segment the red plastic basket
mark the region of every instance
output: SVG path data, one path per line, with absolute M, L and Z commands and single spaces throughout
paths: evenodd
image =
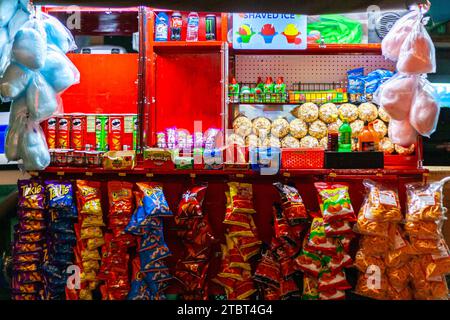
M 324 167 L 324 149 L 320 148 L 297 149 L 295 148 L 286 148 L 282 150 L 281 158 L 282 168 L 285 169 L 320 169 Z

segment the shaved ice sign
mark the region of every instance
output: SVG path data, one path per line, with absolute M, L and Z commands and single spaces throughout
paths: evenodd
M 265 13 L 235 13 L 233 16 L 233 21 L 232 40 L 234 49 L 267 50 L 303 50 L 307 48 L 307 15 L 291 14 Z

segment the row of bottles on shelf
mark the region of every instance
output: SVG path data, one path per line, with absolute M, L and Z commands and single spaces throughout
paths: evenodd
M 352 130 L 350 125 L 347 119 L 343 117 L 343 124 L 340 126 L 338 131 L 332 128 L 328 132 L 328 142 L 327 149 L 328 151 L 347 152 L 352 152 Z M 363 130 L 359 133 L 358 137 L 358 141 L 357 150 L 367 152 L 378 151 L 378 146 L 379 140 L 377 132 L 373 129 L 373 123 L 365 121 Z
M 160 42 L 169 40 L 169 32 L 171 41 L 181 41 L 182 39 L 183 18 L 180 12 L 173 12 L 170 18 L 166 12 L 161 12 L 157 14 L 155 21 L 155 41 Z M 198 41 L 199 37 L 199 32 L 200 18 L 198 12 L 190 12 L 187 18 L 186 41 Z M 213 14 L 208 14 L 205 18 L 205 36 L 206 40 L 216 40 L 216 16 Z

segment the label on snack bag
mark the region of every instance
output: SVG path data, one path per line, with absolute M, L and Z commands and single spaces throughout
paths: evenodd
M 405 241 L 398 230 L 395 232 L 394 243 L 394 249 L 397 250 L 406 246 L 407 245 Z
M 444 239 L 441 239 L 438 244 L 437 247 L 440 252 L 439 255 L 432 255 L 432 258 L 434 261 L 446 258 L 448 258 L 450 254 L 449 253 L 448 247 Z
M 434 206 L 436 204 L 434 196 L 428 195 L 418 195 L 419 198 L 421 202 L 422 203 L 426 206 Z
M 396 197 L 394 193 L 389 191 L 380 191 L 379 194 L 380 203 L 386 205 L 393 206 L 397 206 L 397 204 Z

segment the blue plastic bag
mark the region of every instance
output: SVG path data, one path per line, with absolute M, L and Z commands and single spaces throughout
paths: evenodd
M 19 150 L 19 154 L 23 161 L 23 165 L 25 170 L 42 170 L 46 168 L 50 163 L 50 155 L 47 146 L 44 134 L 39 124 L 32 121 L 28 121 L 25 127 L 25 130 L 20 140 Z
M 33 21 L 33 24 L 27 24 L 15 34 L 12 50 L 12 58 L 19 63 L 31 69 L 39 69 L 43 67 L 45 63 L 47 47 L 45 33 L 42 34 L 37 21 Z
M 25 67 L 13 62 L 7 68 L 3 76 L 0 80 L 0 93 L 3 101 L 8 101 L 12 100 L 16 98 L 24 92 L 30 82 L 32 74 L 30 70 Z
M 17 32 L 28 22 L 30 18 L 30 14 L 20 9 L 16 11 L 16 12 L 12 19 L 10 21 L 8 25 L 8 30 L 9 38 L 12 42 Z
M 19 149 L 20 139 L 24 131 L 26 125 L 27 119 L 27 110 L 26 99 L 23 97 L 14 101 L 11 105 L 9 123 L 8 129 L 5 142 L 5 155 L 9 161 L 15 161 L 19 160 Z
M 64 53 L 54 46 L 49 46 L 47 52 L 47 56 L 46 61 L 44 67 L 40 71 L 48 83 L 52 86 L 56 93 L 59 93 L 65 90 L 71 86 L 79 82 L 79 72 L 70 60 L 66 57 Z
M 48 44 L 52 44 L 57 46 L 59 48 L 65 53 L 75 50 L 77 47 L 73 37 L 69 30 L 57 19 L 47 14 L 42 14 L 43 18 L 43 22 L 46 34 L 47 34 L 47 40 Z
M 32 79 L 26 91 L 26 98 L 29 114 L 30 119 L 34 121 L 40 122 L 50 117 L 57 111 L 59 103 L 58 102 L 58 98 L 53 88 L 48 84 L 43 76 L 38 72 L 34 72 Z
M 0 53 L 4 52 L 3 51 L 3 49 L 9 41 L 8 34 L 8 32 L 6 28 L 0 28 Z
M 18 0 L 0 0 L 0 27 L 5 27 L 11 19 L 15 13 L 18 7 Z

